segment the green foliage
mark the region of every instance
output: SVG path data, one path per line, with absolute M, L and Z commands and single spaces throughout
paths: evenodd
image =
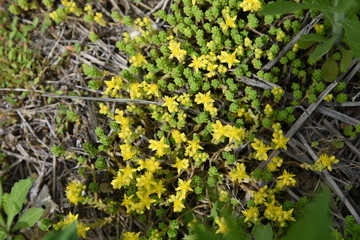
M 25 229 L 34 226 L 43 214 L 44 210 L 41 208 L 29 208 L 23 213 L 19 216 L 16 222 L 14 222 L 15 217 L 20 213 L 26 200 L 26 197 L 33 183 L 33 181 L 29 179 L 24 179 L 15 183 L 12 188 L 10 194 L 7 195 L 3 193 L 2 188 L 0 183 L 0 238 L 0 239 L 4 239 L 13 235 L 17 231 L 21 229 Z M 5 218 L 3 213 L 7 216 Z
M 360 51 L 359 44 L 356 43 L 360 37 L 360 21 L 355 15 L 359 13 L 360 7 L 356 0 L 347 0 L 329 1 L 315 0 L 313 1 L 307 0 L 302 4 L 284 1 L 279 1 L 269 4 L 262 9 L 261 14 L 266 15 L 282 14 L 294 11 L 306 9 L 315 9 L 321 11 L 324 15 L 326 22 L 332 26 L 332 34 L 330 38 L 325 38 L 321 35 L 313 34 L 302 36 L 302 41 L 317 42 L 323 42 L 322 44 L 317 46 L 310 56 L 310 61 L 316 61 L 329 51 L 338 40 L 341 40 L 349 46 L 356 58 L 360 59 Z
M 78 239 L 77 235 L 77 231 L 76 222 L 74 222 L 65 228 L 59 231 L 51 233 L 41 239 L 44 240 L 57 240 L 61 239 L 72 240 L 76 240 Z

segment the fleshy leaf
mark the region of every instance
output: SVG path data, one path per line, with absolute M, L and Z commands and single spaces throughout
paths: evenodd
M 305 41 L 311 41 L 320 42 L 324 42 L 328 39 L 327 38 L 318 34 L 317 34 L 311 33 L 313 34 L 303 34 L 300 36 L 300 40 Z
M 342 72 L 346 72 L 350 65 L 354 55 L 352 50 L 347 50 L 344 48 L 340 48 L 341 54 L 342 54 L 342 58 L 340 64 L 340 71 Z

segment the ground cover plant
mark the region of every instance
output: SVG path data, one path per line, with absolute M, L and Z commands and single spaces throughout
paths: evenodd
M 1 24 L 9 23 L 0 32 L 4 43 L 0 52 L 4 70 L 1 107 L 8 110 L 1 114 L 1 142 L 2 178 L 8 191 L 16 181 L 31 176 L 35 181 L 30 193 L 28 207 L 41 206 L 46 210 L 37 225 L 19 234 L 26 239 L 35 234 L 38 238 L 48 234 L 71 234 L 71 223 L 76 222 L 77 237 L 88 239 L 202 239 L 204 235 L 211 239 L 233 239 L 234 234 L 241 239 L 279 239 L 299 235 L 299 229 L 305 228 L 305 238 L 324 236 L 336 239 L 357 239 L 359 228 L 358 183 L 360 118 L 359 113 L 359 52 L 355 41 L 360 35 L 356 27 L 359 23 L 359 6 L 354 0 L 341 5 L 342 1 L 278 1 L 243 0 L 105 1 L 4 1 L 1 7 Z M 300 218 L 323 219 L 322 235 L 311 235 L 311 223 Z M 320 195 L 320 199 L 312 203 L 313 197 L 320 189 L 331 188 L 331 195 Z M 14 48 L 13 41 L 21 41 L 26 50 Z M 327 216 L 330 201 L 332 220 Z M 14 177 L 13 171 L 21 173 Z

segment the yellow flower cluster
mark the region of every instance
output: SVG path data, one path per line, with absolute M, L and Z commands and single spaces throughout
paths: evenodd
M 215 108 L 213 104 L 214 102 L 210 95 L 212 93 L 209 91 L 205 94 L 201 93 L 197 93 L 195 96 L 194 102 L 198 104 L 203 104 L 204 106 L 204 110 L 209 112 L 211 116 L 211 117 L 215 117 L 217 114 L 217 108 Z
M 235 54 L 237 53 L 230 54 L 224 51 L 221 51 L 221 55 L 219 56 L 218 56 L 213 52 L 212 51 L 205 55 L 195 56 L 194 54 L 192 57 L 192 62 L 187 66 L 194 68 L 196 73 L 197 72 L 201 69 L 208 71 L 205 75 L 206 77 L 210 78 L 216 75 L 216 72 L 223 73 L 227 71 L 227 69 L 224 65 L 218 64 L 217 60 L 220 60 L 220 62 L 228 64 L 229 68 L 235 63 L 239 63 L 239 60 L 237 60 Z M 211 48 L 214 47 L 215 43 L 211 41 L 206 45 Z
M 137 55 L 132 56 L 129 60 L 129 62 L 133 64 L 133 66 L 138 67 L 145 67 L 148 63 L 145 57 L 145 56 L 140 53 L 135 54 Z
M 160 92 L 157 84 L 148 83 L 144 81 L 140 83 L 134 83 L 130 84 L 129 88 L 130 98 L 133 99 L 141 99 L 146 96 L 146 97 L 150 98 L 153 96 L 158 97 L 160 96 Z
M 103 14 L 100 12 L 96 12 L 94 18 L 95 22 L 99 24 L 101 26 L 105 27 L 107 23 L 103 18 Z
M 64 220 L 54 224 L 54 229 L 57 230 L 62 229 L 74 222 L 76 222 L 77 228 L 77 234 L 79 237 L 86 238 L 86 232 L 91 228 L 89 227 L 84 227 L 86 226 L 82 223 L 78 221 L 78 214 L 74 215 L 70 212 L 68 216 L 66 216 Z
M 76 2 L 73 1 L 63 0 L 61 2 L 63 6 L 64 6 L 66 11 L 69 13 L 73 13 L 77 16 L 80 16 L 82 12 L 83 11 L 79 8 L 77 6 Z
M 246 168 L 244 163 L 237 163 L 236 166 L 236 168 L 231 170 L 231 173 L 230 171 L 229 175 L 232 181 L 240 183 L 244 181 L 248 181 L 250 178 L 250 177 L 246 172 Z
M 332 171 L 332 164 L 336 164 L 340 162 L 339 161 L 335 156 L 331 156 L 331 158 L 328 154 L 324 153 L 325 154 L 321 154 L 318 159 L 313 165 L 307 164 L 302 164 L 302 167 L 306 169 L 312 169 L 310 170 L 321 172 L 327 169 L 327 170 Z
M 178 182 L 178 187 L 174 190 L 176 190 L 176 195 L 170 195 L 168 202 L 171 203 L 173 203 L 174 212 L 180 212 L 185 208 L 184 201 L 188 192 L 193 190 L 190 186 L 191 183 L 191 179 L 187 181 L 181 180 L 183 179 L 179 179 Z
M 86 189 L 86 185 L 83 184 L 76 180 L 74 180 L 68 184 L 65 191 L 66 195 L 70 202 L 76 205 L 81 201 L 85 199 L 82 195 L 82 191 Z
M 155 179 L 154 174 L 159 170 L 161 170 L 160 163 L 154 157 L 144 160 L 138 160 L 137 163 L 140 166 L 137 168 L 132 168 L 128 163 L 125 168 L 120 168 L 116 176 L 111 183 L 114 189 L 120 189 L 124 186 L 128 186 L 132 184 L 136 183 L 137 190 L 135 194 L 131 195 L 124 194 L 123 197 L 122 205 L 126 208 L 128 213 L 134 211 L 141 214 L 146 210 L 144 209 L 150 210 L 151 205 L 157 202 L 156 198 L 160 199 L 162 194 L 166 191 L 164 184 L 162 179 Z M 139 172 L 144 170 L 146 171 L 142 174 Z M 137 177 L 133 176 L 138 173 Z
M 179 105 L 176 101 L 177 96 L 171 97 L 165 96 L 164 99 L 165 100 L 162 106 L 165 107 L 167 107 L 169 112 L 171 113 L 176 112 L 179 110 L 178 105 Z
M 240 4 L 240 6 L 243 10 L 244 12 L 249 11 L 258 11 L 261 7 L 261 2 L 258 0 L 243 0 Z
M 264 217 L 265 217 L 270 220 L 275 222 L 279 222 L 281 227 L 285 227 L 287 221 L 295 221 L 295 220 L 292 215 L 294 209 L 289 209 L 291 210 L 285 211 L 283 210 L 282 205 L 276 206 L 276 202 L 274 199 L 273 201 L 269 203 L 265 203 L 266 208 L 264 212 Z
M 222 140 L 224 137 L 228 137 L 229 138 L 229 142 L 231 142 L 234 140 L 238 141 L 240 142 L 244 140 L 246 136 L 246 132 L 244 128 L 238 128 L 234 126 L 228 125 L 222 125 L 221 121 L 220 120 L 216 120 L 216 122 L 212 124 L 213 138 L 214 142 L 218 142 Z
M 106 86 L 106 90 L 104 92 L 105 95 L 112 95 L 110 96 L 115 97 L 117 93 L 123 86 L 123 80 L 121 76 L 117 75 L 113 77 L 112 77 L 110 81 L 105 81 Z

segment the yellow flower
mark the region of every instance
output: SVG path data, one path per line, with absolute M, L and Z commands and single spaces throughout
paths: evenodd
M 84 197 L 82 195 L 82 191 L 86 189 L 86 186 L 76 180 L 73 180 L 66 188 L 66 196 L 69 200 L 70 202 L 75 204 L 76 206 L 80 201 L 84 200 Z
M 180 179 L 178 181 L 178 187 L 176 189 L 180 195 L 179 196 L 180 199 L 185 199 L 186 195 L 188 191 L 192 191 L 194 190 L 190 187 L 191 181 L 191 179 L 187 181 L 182 181 L 184 180 Z
M 226 135 L 226 130 L 224 126 L 222 124 L 220 120 L 216 120 L 216 122 L 211 125 L 213 133 L 212 135 L 215 142 L 219 141 L 222 137 Z
M 215 223 L 217 224 L 219 228 L 218 229 L 215 233 L 218 234 L 218 233 L 227 234 L 229 231 L 230 230 L 226 223 L 225 218 L 223 217 L 220 218 L 218 217 L 215 218 Z
M 153 190 L 150 192 L 155 193 L 159 196 L 157 197 L 160 198 L 162 193 L 166 191 L 166 190 L 163 186 L 163 180 L 161 180 L 157 181 L 155 184 L 153 180 L 153 186 L 151 190 Z
M 265 187 L 260 188 L 258 192 L 255 192 L 253 196 L 254 202 L 256 205 L 263 204 L 266 200 L 267 195 L 268 197 L 267 190 L 267 186 L 263 186 Z
M 340 161 L 334 157 L 336 156 L 332 156 L 330 157 L 326 154 L 321 154 L 319 157 L 318 161 L 315 164 L 318 162 L 320 163 L 323 169 L 327 168 L 330 171 L 332 171 L 332 166 L 330 165 L 335 164 L 336 164 Z
M 326 102 L 330 102 L 333 98 L 333 94 L 327 94 L 324 98 L 324 99 Z
M 150 144 L 149 147 L 152 151 L 156 151 L 156 154 L 160 157 L 164 155 L 165 155 L 166 150 L 169 148 L 169 145 L 165 144 L 164 141 L 164 137 L 163 137 L 158 141 L 152 139 L 150 140 L 149 141 Z
M 165 96 L 165 100 L 162 106 L 167 107 L 169 112 L 171 113 L 179 111 L 178 110 L 178 105 L 179 105 L 175 100 L 177 97 L 176 96 L 172 97 Z
M 188 145 L 185 149 L 185 156 L 189 156 L 192 157 L 196 154 L 197 150 L 200 150 L 204 148 L 199 145 L 200 140 L 189 140 L 187 141 Z
M 275 149 L 282 148 L 286 150 L 287 150 L 287 145 L 286 147 L 287 142 L 291 139 L 289 138 L 285 138 L 283 135 L 283 131 L 281 130 L 277 131 L 275 131 L 272 136 L 273 136 L 272 142 L 275 143 Z
M 278 167 L 282 167 L 281 166 L 283 162 L 283 159 L 280 157 L 274 157 L 271 161 L 267 166 L 268 170 L 272 172 L 277 170 Z
M 187 140 L 185 133 L 182 133 L 178 130 L 173 130 L 171 133 L 172 136 L 176 144 L 179 144 L 183 142 L 186 142 Z
M 139 198 L 139 203 L 143 209 L 145 208 L 149 210 L 150 210 L 150 207 L 152 203 L 156 202 L 156 200 L 155 199 L 151 199 L 149 195 L 150 194 L 137 194 L 137 195 Z
M 200 104 L 205 104 L 212 103 L 215 101 L 210 97 L 211 91 L 209 91 L 205 94 L 201 93 L 197 93 L 195 96 L 195 100 L 194 98 L 195 103 Z
M 189 166 L 189 160 L 187 159 L 180 159 L 177 157 L 176 156 L 176 160 L 175 164 L 171 165 L 171 167 L 176 168 L 177 168 L 178 174 L 182 171 L 180 170 L 186 170 Z
M 288 173 L 286 170 L 284 170 L 282 175 L 277 178 L 278 179 L 277 184 L 277 186 L 281 188 L 285 186 L 294 186 L 296 184 L 296 180 L 292 177 L 296 177 L 294 176 L 296 175 Z
M 99 106 L 100 107 L 99 112 L 101 114 L 106 115 L 110 113 L 110 110 L 108 106 L 103 103 L 100 103 Z
M 153 173 L 149 172 L 145 172 L 144 174 L 137 178 L 136 177 L 137 184 L 135 185 L 139 188 L 140 187 L 142 187 L 148 191 L 150 191 L 153 184 L 157 182 L 154 182 Z
M 221 55 L 217 57 L 219 58 L 218 59 L 223 63 L 227 63 L 228 64 L 228 68 L 230 69 L 232 65 L 240 62 L 240 61 L 236 59 L 236 52 L 234 52 L 231 54 L 228 53 L 224 51 L 221 51 Z
M 240 183 L 244 180 L 250 178 L 248 174 L 247 176 L 246 169 L 246 168 L 244 164 L 245 163 L 237 163 L 236 165 L 236 169 L 233 169 L 229 174 L 232 181 Z
M 186 55 L 187 51 L 180 48 L 180 43 L 175 41 L 176 40 L 171 40 L 168 47 L 171 52 L 170 56 L 168 57 L 171 59 L 175 57 L 177 58 L 179 62 L 182 62 L 184 59 Z
M 227 14 L 226 13 L 225 20 L 225 24 L 230 27 L 232 28 L 236 28 L 236 23 L 235 23 L 237 16 L 231 17 Z
M 96 22 L 100 25 L 104 27 L 106 26 L 106 22 L 103 18 L 103 14 L 99 12 L 96 12 L 94 18 L 95 22 Z
M 267 151 L 271 149 L 271 147 L 267 147 L 261 140 L 255 138 L 254 143 L 251 143 L 252 148 L 257 151 L 255 155 L 256 158 L 261 161 L 262 160 L 268 160 Z
M 256 223 L 258 220 L 259 215 L 259 211 L 257 207 L 256 207 L 253 206 L 248 209 L 244 211 L 241 212 L 245 215 L 244 223 L 245 222 L 250 221 Z
M 169 202 L 172 203 L 173 203 L 174 207 L 173 205 L 174 210 L 172 211 L 177 212 L 181 212 L 185 207 L 182 201 L 182 198 L 181 200 L 178 194 L 176 195 L 171 195 L 169 198 Z
M 140 53 L 135 54 L 137 55 L 132 56 L 129 60 L 129 62 L 133 64 L 133 66 L 137 67 L 141 67 L 146 65 L 148 63 L 145 57 Z
M 249 11 L 258 11 L 261 7 L 261 2 L 258 0 L 243 0 L 240 4 L 240 6 L 243 10 L 244 12 Z
M 268 103 L 265 107 L 264 114 L 265 112 L 265 115 L 269 117 L 273 113 L 273 109 L 271 105 L 269 104 Z
M 124 161 L 129 160 L 133 158 L 136 154 L 136 150 L 131 144 L 127 143 L 121 145 L 120 146 L 121 153 Z
M 197 73 L 199 70 L 199 68 L 205 68 L 206 66 L 206 62 L 204 56 L 198 56 L 200 57 L 192 56 L 192 63 L 187 66 L 192 67 L 193 67 Z
M 144 161 L 143 159 L 139 160 L 138 162 L 140 166 L 138 169 L 138 170 L 147 169 L 149 172 L 154 173 L 156 171 L 161 169 L 160 164 L 160 162 L 156 161 L 154 157 L 152 157 L 149 159 Z
M 134 232 L 127 232 L 123 233 L 123 234 L 121 239 L 124 240 L 140 240 L 140 234 L 142 233 L 138 232 L 136 233 Z
M 86 232 L 91 228 L 89 227 L 85 227 L 83 223 L 80 222 L 80 224 L 78 221 L 77 226 L 77 235 L 83 238 L 86 238 Z
M 120 90 L 123 84 L 123 80 L 122 77 L 117 75 L 118 76 L 112 77 L 110 81 L 105 81 L 105 83 L 107 87 L 104 93 L 106 95 L 110 95 L 115 96 L 118 90 Z

